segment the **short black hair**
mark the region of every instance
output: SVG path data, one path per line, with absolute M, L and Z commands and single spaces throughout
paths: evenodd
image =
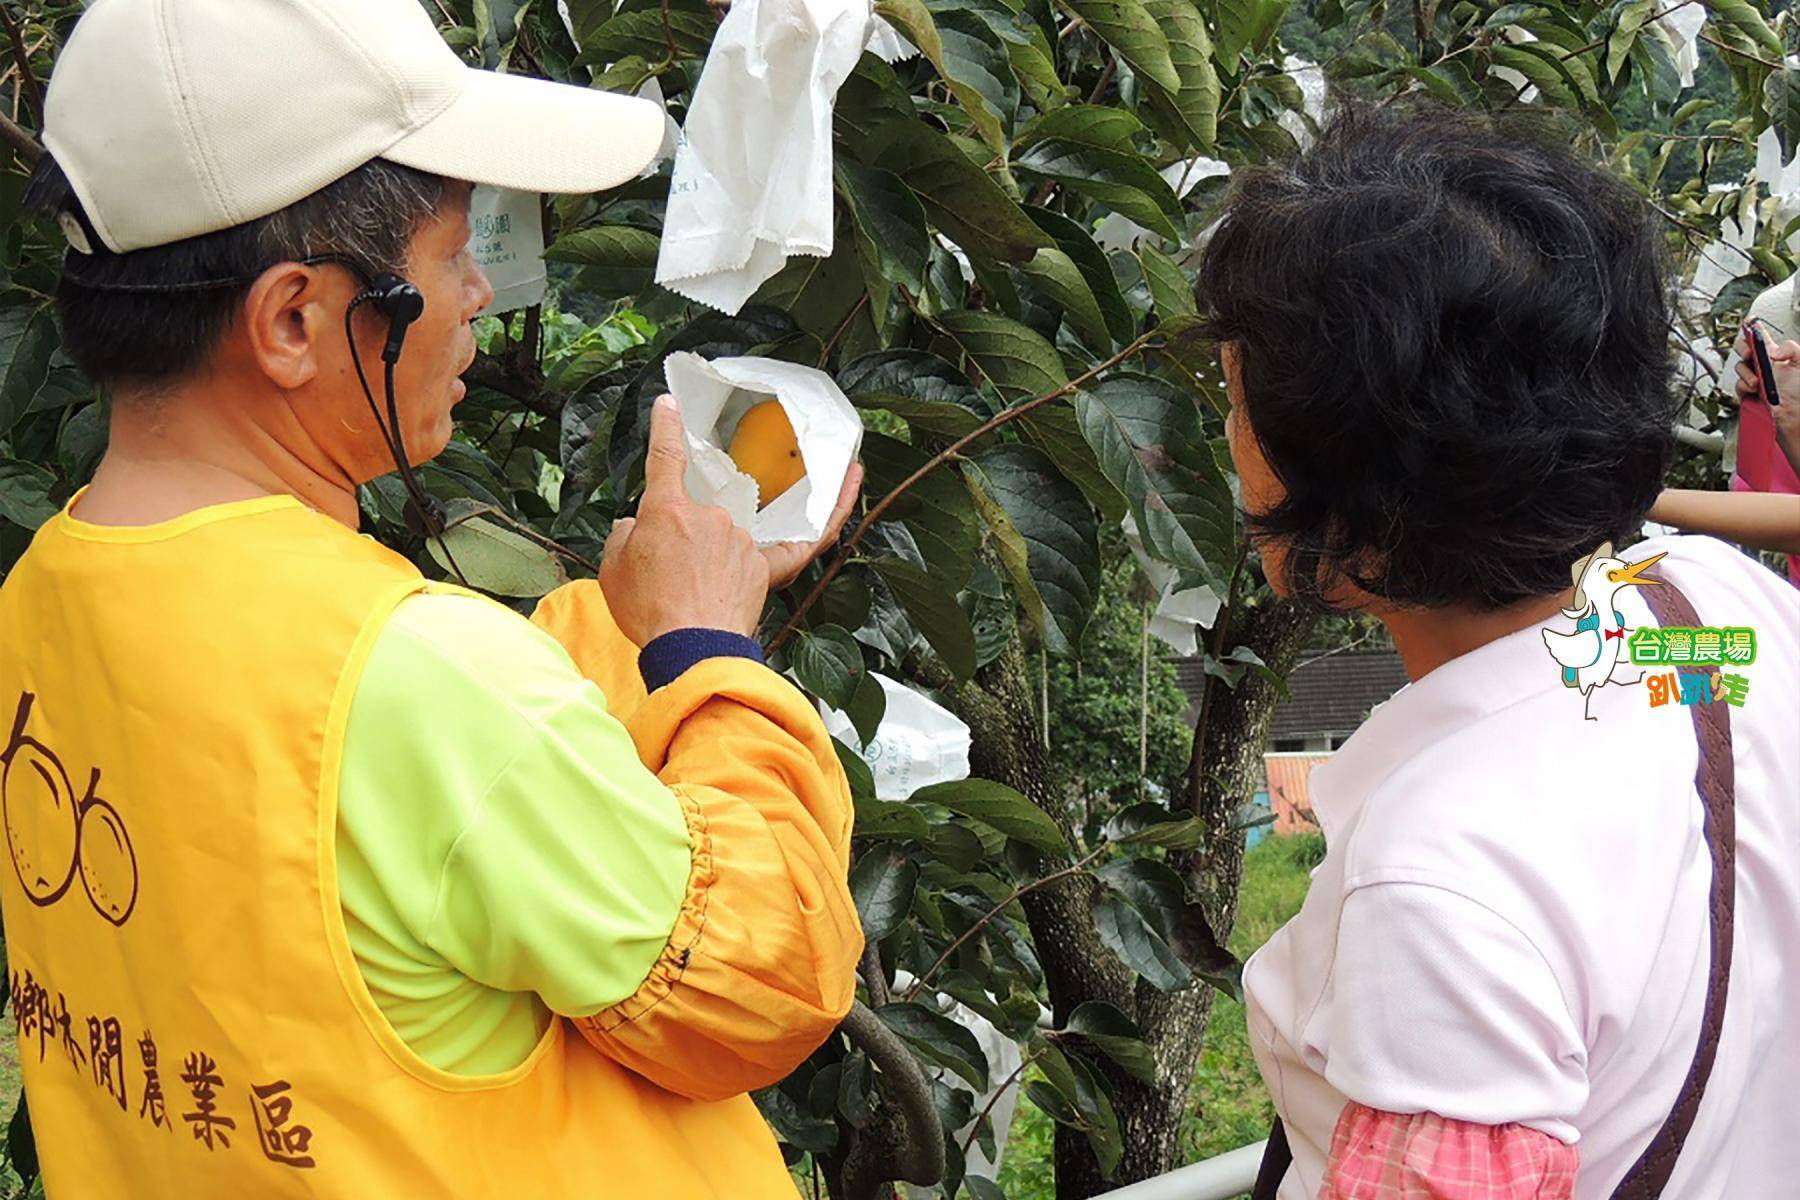
M 91 380 L 110 389 L 128 386 L 155 392 L 192 375 L 207 362 L 232 324 L 254 279 L 275 264 L 326 254 L 339 255 L 358 264 L 367 275 L 388 271 L 404 275 L 407 248 L 419 227 L 443 203 L 444 178 L 377 158 L 278 212 L 233 227 L 164 245 L 118 254 L 107 249 L 95 233 L 65 173 L 49 153 L 36 166 L 22 199 L 27 211 L 54 217 L 67 213 L 81 225 L 93 254 L 69 251 L 55 297 L 65 353 Z M 230 286 L 168 291 L 141 289 L 240 279 Z
M 1581 156 L 1543 124 L 1505 124 L 1424 106 L 1377 109 L 1346 104 L 1293 162 L 1239 171 L 1222 222 L 1204 250 L 1197 291 L 1214 339 L 1239 347 L 1245 416 L 1287 497 L 1273 511 L 1249 515 L 1254 528 L 1288 547 L 1286 584 L 1296 595 L 1320 602 L 1342 580 L 1401 606 L 1491 609 L 1568 589 L 1570 564 L 1604 541 L 1628 536 L 1656 498 L 1673 446 L 1677 410 L 1668 345 L 1670 302 L 1665 244 L 1648 206 L 1620 180 Z

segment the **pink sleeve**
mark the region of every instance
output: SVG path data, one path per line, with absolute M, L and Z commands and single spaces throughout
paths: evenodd
M 1352 1102 L 1345 1107 L 1336 1125 L 1319 1200 L 1571 1200 L 1578 1166 L 1578 1150 L 1538 1130 L 1519 1124 L 1491 1126 L 1445 1118 L 1432 1113 L 1400 1114 L 1377 1110 Z

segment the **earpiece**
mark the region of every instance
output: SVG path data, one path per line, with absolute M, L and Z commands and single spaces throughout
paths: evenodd
M 389 323 L 389 336 L 382 356 L 385 363 L 392 364 L 397 363 L 408 328 L 422 315 L 425 305 L 423 295 L 417 287 L 399 276 L 389 273 L 383 273 L 376 276 L 365 293 Z
M 440 500 L 426 492 L 416 479 L 408 461 L 394 394 L 395 371 L 409 327 L 422 315 L 426 304 L 421 291 L 402 277 L 386 272 L 374 275 L 369 286 L 359 294 L 346 313 L 346 335 L 360 382 L 385 438 L 408 497 L 405 513 L 406 527 L 416 536 L 441 538 L 447 524 L 447 510 Z M 350 323 L 355 310 L 362 305 L 372 305 L 388 323 L 388 337 L 382 354 L 385 370 L 387 420 L 384 425 L 362 368 Z

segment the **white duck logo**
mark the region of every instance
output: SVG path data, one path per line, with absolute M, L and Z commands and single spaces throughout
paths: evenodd
M 1588 710 L 1595 690 L 1610 683 L 1621 687 L 1643 682 L 1644 671 L 1629 679 L 1613 678 L 1620 663 L 1628 660 L 1625 623 L 1615 604 L 1617 593 L 1627 586 L 1660 586 L 1661 580 L 1642 577 L 1642 572 L 1665 556 L 1660 553 L 1631 565 L 1614 556 L 1610 541 L 1572 567 L 1574 587 L 1571 606 L 1562 614 L 1577 621 L 1574 633 L 1563 633 L 1547 628 L 1540 631 L 1550 654 L 1561 667 L 1564 686 L 1578 689 L 1584 696 L 1584 718 L 1596 720 Z

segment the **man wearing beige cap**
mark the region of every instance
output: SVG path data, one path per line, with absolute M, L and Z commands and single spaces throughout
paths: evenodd
M 398 468 L 416 532 L 432 535 L 443 518 L 409 471 L 445 447 L 489 286 L 467 251 L 471 184 L 579 194 L 614 187 L 643 171 L 663 136 L 660 109 L 622 96 L 466 69 L 414 0 L 95 0 L 63 50 L 46 98 L 46 149 L 26 202 L 57 217 L 72 245 L 56 299 L 67 354 L 111 395 L 110 444 L 91 484 L 45 525 L 0 591 L 0 761 L 9 870 L 0 887 L 25 1089 L 51 1197 L 792 1197 L 776 1143 L 746 1093 L 784 1077 L 828 1035 L 851 1005 L 862 938 L 845 882 L 851 801 L 829 738 L 804 696 L 764 667 L 752 636 L 769 587 L 796 575 L 818 547 L 757 548 L 723 513 L 686 499 L 679 412 L 658 402 L 638 517 L 615 528 L 600 575 L 553 592 L 529 622 L 474 594 L 423 579 L 411 562 L 358 534 L 357 486 Z M 852 470 L 828 540 L 850 510 L 860 472 Z

